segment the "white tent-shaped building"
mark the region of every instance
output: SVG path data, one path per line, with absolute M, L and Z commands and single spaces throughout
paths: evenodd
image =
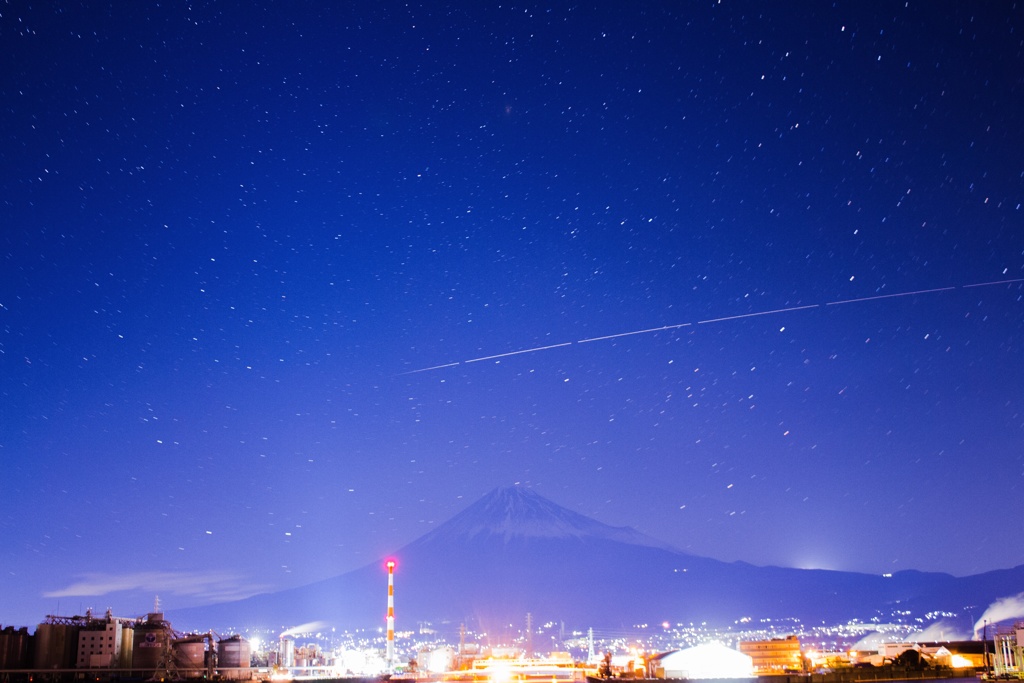
M 747 655 L 718 643 L 707 643 L 687 649 L 668 652 L 651 660 L 652 673 L 659 678 L 715 679 L 722 678 L 754 678 L 754 673 L 751 656 Z

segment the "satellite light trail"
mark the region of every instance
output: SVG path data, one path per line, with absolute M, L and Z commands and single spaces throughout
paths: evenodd
M 739 319 L 761 316 L 794 311 L 803 310 L 820 307 L 820 304 L 811 304 L 809 305 L 799 306 L 776 309 L 768 311 L 756 312 L 731 316 L 698 321 L 698 324 L 714 323 Z
M 1019 282 L 1024 281 L 1024 278 L 1020 279 L 1011 279 L 978 283 L 966 285 L 963 286 L 963 288 L 972 288 L 988 286 L 1002 284 L 1010 284 Z
M 569 346 L 573 342 L 565 342 L 556 344 L 520 350 L 499 354 L 466 360 L 462 363 L 472 363 L 518 355 L 562 347 Z
M 723 322 L 769 315 L 819 308 L 823 306 L 831 306 L 953 291 L 957 289 L 966 289 L 1024 282 L 1024 278 L 975 283 L 963 285 L 879 295 L 827 302 L 823 304 L 810 304 L 701 320 L 694 323 L 687 322 L 606 335 L 519 350 L 460 361 L 451 362 L 399 373 L 399 376 L 428 372 L 473 363 L 571 346 L 575 344 L 581 344 L 678 329 L 694 325 Z
M 691 326 L 693 323 L 682 323 L 678 324 L 640 330 L 602 336 L 579 340 L 576 343 L 580 344 L 636 335 L 681 328 Z
M 460 362 L 452 362 L 420 369 L 399 373 L 403 375 L 421 373 L 456 366 L 460 364 Z
M 826 306 L 837 305 L 867 301 L 909 296 L 949 291 L 957 289 L 954 287 L 946 287 L 942 288 L 930 289 L 899 293 L 881 295 L 829 302 L 825 304 Z M 981 285 L 972 285 L 975 286 L 983 286 Z

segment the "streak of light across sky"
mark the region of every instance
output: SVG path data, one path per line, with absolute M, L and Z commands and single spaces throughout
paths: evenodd
M 976 288 L 1024 282 L 1024 278 L 974 283 L 965 285 L 926 289 L 832 301 L 819 304 L 809 304 L 700 320 L 693 323 L 689 322 L 617 333 L 541 346 L 446 363 L 404 372 L 398 375 L 408 375 L 435 371 L 453 367 L 463 364 L 469 364 L 567 347 L 577 344 L 581 344 L 673 330 L 696 325 L 715 323 L 814 309 L 824 306 L 831 306 L 940 293 L 963 289 Z

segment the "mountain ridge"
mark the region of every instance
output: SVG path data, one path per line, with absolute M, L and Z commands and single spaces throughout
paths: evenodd
M 840 623 L 850 620 L 886 619 L 906 610 L 958 613 L 972 605 L 984 605 L 1019 591 L 1024 584 L 1024 566 L 962 578 L 948 574 L 908 570 L 885 576 L 852 572 L 765 567 L 686 554 L 627 527 L 612 527 L 562 507 L 528 488 L 496 488 L 441 525 L 387 556 L 396 560 L 396 610 L 405 623 L 446 622 L 471 624 L 484 631 L 519 623 L 528 611 L 539 620 L 556 620 L 575 627 L 628 627 L 634 624 L 692 621 L 726 625 L 743 618 L 775 619 L 796 618 L 805 623 Z M 342 628 L 360 628 L 376 622 L 384 612 L 386 573 L 383 558 L 356 570 L 307 585 L 218 605 L 169 611 L 168 616 L 190 628 L 206 629 L 212 626 L 285 628 L 295 624 L 320 621 Z

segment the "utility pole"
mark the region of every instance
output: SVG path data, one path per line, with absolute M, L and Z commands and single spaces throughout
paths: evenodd
M 987 618 L 983 623 L 983 635 L 984 653 L 985 673 L 985 677 L 988 677 L 990 673 L 989 660 L 988 646 L 987 639 Z

